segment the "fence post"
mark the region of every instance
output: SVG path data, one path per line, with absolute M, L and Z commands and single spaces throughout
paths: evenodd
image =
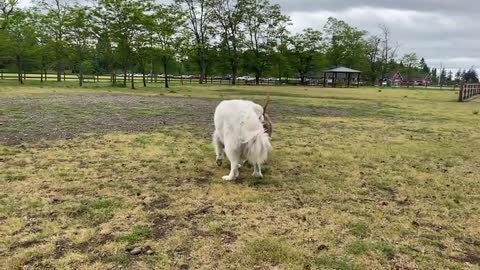
M 464 87 L 465 85 L 463 81 L 460 83 L 459 90 L 459 97 L 458 101 L 461 102 L 463 102 L 463 95 Z
M 3 70 L 0 71 L 0 77 L 2 81 L 4 78 Z

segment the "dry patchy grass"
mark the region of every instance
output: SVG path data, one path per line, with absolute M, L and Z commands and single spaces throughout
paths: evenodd
M 181 99 L 159 108 L 155 104 L 163 104 L 154 89 L 125 93 L 115 90 L 111 93 L 81 89 L 42 89 L 31 87 L 0 90 L 0 97 L 10 108 L 1 110 L 0 120 L 27 113 L 21 100 L 41 106 L 36 111 L 51 111 L 53 101 L 70 101 L 84 96 L 87 100 L 107 99 L 118 102 L 120 96 L 131 96 L 137 101 L 131 110 L 113 110 L 119 115 L 134 113 L 139 121 L 152 116 L 162 117 L 173 109 L 175 118 L 192 120 L 175 122 L 152 129 L 111 129 L 91 128 L 81 136 L 51 138 L 39 136 L 24 143 L 1 142 L 0 151 L 0 265 L 7 269 L 115 269 L 120 267 L 132 269 L 270 269 L 477 269 L 480 263 L 479 197 L 480 153 L 478 101 L 458 105 L 453 92 L 363 89 L 359 90 L 299 88 L 211 87 L 183 87 L 170 94 L 158 90 L 168 100 L 188 93 L 201 99 Z M 260 100 L 265 90 L 272 92 L 275 102 L 274 152 L 266 167 L 265 180 L 255 180 L 250 177 L 250 168 L 241 169 L 242 179 L 232 183 L 223 182 L 220 177 L 228 171 L 228 163 L 217 169 L 209 140 L 210 126 L 206 113 L 190 114 L 200 108 L 207 110 L 222 97 L 244 97 Z M 58 121 L 58 128 L 68 130 L 65 124 L 84 121 L 74 113 L 86 108 L 89 116 L 107 115 L 115 102 L 108 106 L 80 106 L 75 103 L 59 103 L 62 109 L 48 115 L 59 118 L 69 113 L 71 121 Z M 4 120 L 4 134 L 18 133 L 22 126 Z M 31 133 L 42 129 L 25 122 L 23 127 Z M 129 252 L 137 245 L 141 254 L 133 255 Z M 193 107 L 183 111 L 180 104 L 188 104 Z

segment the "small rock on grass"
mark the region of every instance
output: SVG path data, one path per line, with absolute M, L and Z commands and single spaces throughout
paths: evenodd
M 126 247 L 125 250 L 127 252 L 131 255 L 136 255 L 145 254 L 150 255 L 154 254 L 154 252 L 152 248 L 148 245 L 147 245 L 143 247 L 139 245 L 130 245 Z
M 130 246 L 126 246 L 125 251 L 129 252 L 138 247 L 141 247 L 138 245 L 128 245 Z
M 144 247 L 145 253 L 145 254 L 150 255 L 154 254 L 154 252 L 152 248 L 148 245 Z
M 134 248 L 130 251 L 131 256 L 132 255 L 138 255 L 142 253 L 143 252 L 143 248 L 141 247 L 136 247 Z

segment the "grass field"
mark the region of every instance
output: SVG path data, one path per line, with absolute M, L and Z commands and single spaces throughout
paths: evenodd
M 0 83 L 0 267 L 7 269 L 355 269 L 480 269 L 480 100 L 460 104 L 456 102 L 457 94 L 452 91 L 353 89 L 332 89 L 293 87 L 176 86 L 168 90 L 154 87 L 134 90 L 96 86 L 79 90 L 73 83 L 17 86 L 13 83 Z M 251 168 L 241 168 L 241 180 L 234 182 L 223 182 L 220 177 L 228 172 L 228 163 L 216 168 L 211 138 L 213 109 L 221 99 L 244 98 L 262 102 L 269 91 L 273 99 L 271 111 L 274 120 L 273 153 L 265 169 L 263 180 L 251 179 Z

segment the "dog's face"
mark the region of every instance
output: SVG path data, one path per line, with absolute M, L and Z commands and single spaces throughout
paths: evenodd
M 265 131 L 269 136 L 271 139 L 272 137 L 273 127 L 272 122 L 268 114 L 264 114 L 263 121 L 262 120 L 263 127 Z

